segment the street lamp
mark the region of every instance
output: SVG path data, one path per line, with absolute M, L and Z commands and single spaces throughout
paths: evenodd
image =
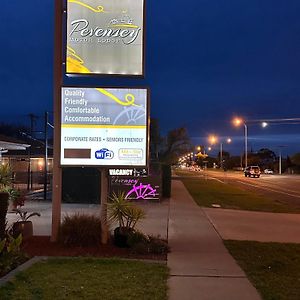
M 221 141 L 220 146 L 220 167 L 223 168 L 223 144 Z M 228 144 L 232 142 L 231 138 L 227 138 L 226 142 L 228 143 Z
M 220 168 L 224 167 L 223 166 L 223 142 L 220 142 Z M 212 145 L 217 143 L 218 142 L 218 138 L 216 136 L 212 135 L 208 138 L 209 140 Z M 231 138 L 227 138 L 226 141 L 227 143 L 231 143 Z M 209 150 L 211 150 L 211 147 L 209 147 Z
M 284 145 L 280 145 L 282 146 L 278 146 L 279 150 L 279 168 L 278 172 L 280 176 L 282 173 L 282 148 L 287 147 Z
M 233 121 L 234 126 L 238 127 L 242 125 L 244 125 L 244 129 L 245 143 L 245 168 L 247 168 L 248 162 L 247 151 L 248 153 L 248 129 L 246 124 L 244 120 L 240 118 L 235 118 Z

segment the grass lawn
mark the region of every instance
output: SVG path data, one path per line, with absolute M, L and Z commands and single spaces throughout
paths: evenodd
M 224 243 L 233 257 L 234 257 L 245 272 L 250 280 L 258 290 L 262 296 L 264 300 L 300 300 L 300 244 L 260 243 L 262 242 L 242 241 L 224 241 Z
M 184 176 L 180 178 L 195 201 L 199 206 L 212 207 L 212 204 L 219 204 L 222 208 L 269 212 L 294 213 L 299 213 L 300 211 L 299 207 L 295 207 L 291 204 L 277 201 L 265 196 L 261 196 L 249 191 L 246 191 L 234 186 L 211 179 L 207 179 L 200 177 L 192 177 L 185 172 L 178 172 L 178 176 Z
M 140 262 L 114 259 L 74 258 L 72 259 L 51 259 L 37 263 L 25 271 L 18 274 L 13 282 L 6 285 L 0 288 L 0 299 L 44 299 L 85 299 L 118 300 L 145 299 L 154 300 L 167 299 L 167 286 L 168 270 L 166 265 L 162 264 Z

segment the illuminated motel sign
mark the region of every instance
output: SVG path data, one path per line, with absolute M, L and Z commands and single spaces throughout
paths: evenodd
M 159 201 L 161 196 L 161 180 L 160 176 L 132 177 L 134 176 L 116 176 L 114 175 L 110 177 L 110 186 L 111 192 L 117 193 L 121 191 L 125 194 L 126 198 L 130 200 L 148 200 L 152 201 L 156 200 Z
M 92 74 L 144 76 L 144 0 L 129 0 L 123 1 L 101 0 L 67 0 L 67 11 L 66 74 Z
M 75 87 L 64 87 L 64 75 L 71 77 L 74 75 L 81 79 L 88 75 L 144 76 L 144 41 L 145 9 L 144 0 L 56 0 L 55 4 L 54 87 L 54 131 L 52 205 L 52 242 L 57 240 L 61 221 L 62 167 L 69 166 L 90 166 L 99 167 L 101 174 L 101 231 L 102 243 L 108 243 L 108 234 L 106 208 L 108 189 L 108 167 L 116 168 L 147 167 L 149 154 L 149 119 L 148 90 L 144 88 L 109 88 L 103 87 L 87 88 L 79 86 Z M 132 185 L 130 195 L 137 194 L 146 197 L 141 185 L 137 187 Z M 156 197 L 157 188 L 153 187 L 149 196 Z M 65 68 L 62 73 L 62 63 Z
M 61 91 L 62 102 L 61 109 L 61 154 L 60 161 L 62 166 L 147 166 L 148 160 L 148 90 L 143 88 L 138 89 L 132 88 L 95 88 L 63 87 Z

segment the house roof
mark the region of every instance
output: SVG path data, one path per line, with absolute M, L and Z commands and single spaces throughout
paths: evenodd
M 26 150 L 30 145 L 23 142 L 14 138 L 5 136 L 5 135 L 0 134 L 0 149 L 1 151 L 6 150 Z

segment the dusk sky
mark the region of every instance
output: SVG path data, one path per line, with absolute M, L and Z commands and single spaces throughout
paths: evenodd
M 247 119 L 300 118 L 300 0 L 283 0 L 223 0 L 153 1 L 147 0 L 146 5 L 146 52 L 145 79 L 104 78 L 100 77 L 83 80 L 65 79 L 65 85 L 126 86 L 148 86 L 151 91 L 151 116 L 159 119 L 161 130 L 164 135 L 168 130 L 182 126 L 186 126 L 194 144 L 205 144 L 207 136 L 212 133 L 225 137 L 232 136 L 233 143 L 228 150 L 241 153 L 243 145 L 243 128 L 237 129 L 231 125 L 232 116 L 240 115 Z M 1 24 L 0 28 L 1 46 L 1 63 L 0 70 L 1 104 L 0 121 L 8 122 L 12 120 L 29 123 L 28 114 L 33 113 L 41 115 L 46 111 L 52 111 L 52 84 L 54 9 L 54 0 L 33 0 L 25 2 L 17 0 L 1 2 Z M 262 130 L 258 125 L 249 123 L 249 145 L 256 151 L 261 147 L 269 147 L 277 152 L 279 146 L 283 146 L 286 153 L 300 152 L 300 124 L 274 125 Z

